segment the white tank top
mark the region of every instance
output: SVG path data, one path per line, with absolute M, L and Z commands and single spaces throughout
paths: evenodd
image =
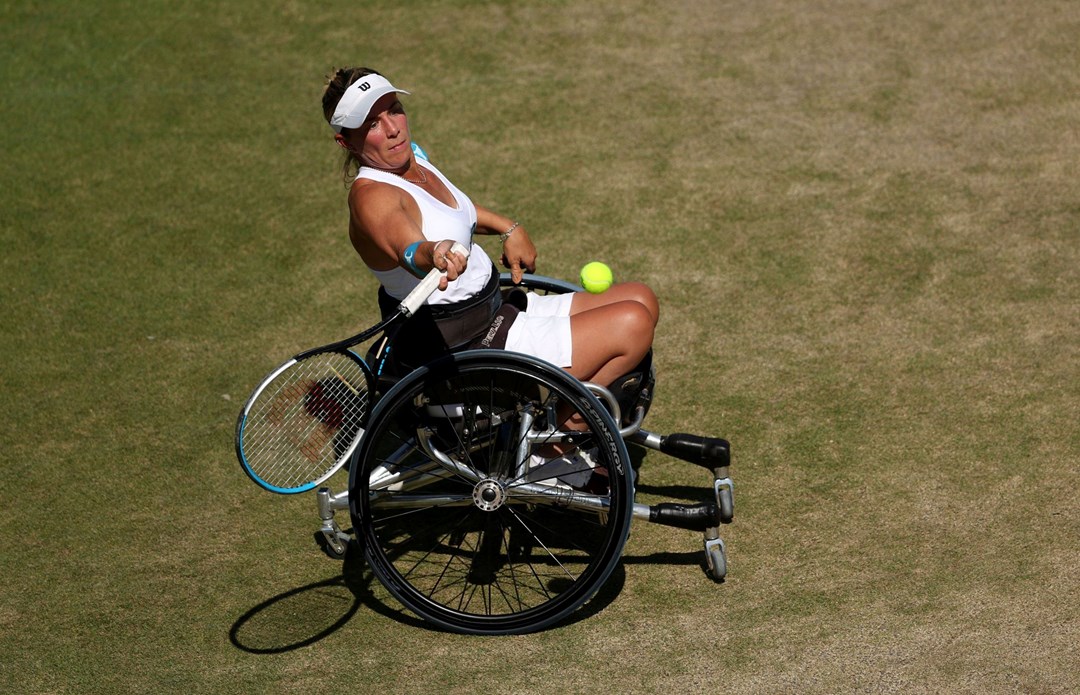
M 476 210 L 470 199 L 458 189 L 430 163 L 417 160 L 417 164 L 438 177 L 454 197 L 456 207 L 447 206 L 425 190 L 394 174 L 367 167 L 361 167 L 356 177 L 394 185 L 407 193 L 417 202 L 422 220 L 421 231 L 428 241 L 451 239 L 471 248 L 466 271 L 448 286 L 446 291 L 437 290 L 427 299 L 428 304 L 447 304 L 469 299 L 485 287 L 492 272 L 492 263 L 483 248 L 471 241 L 477 218 Z M 398 266 L 391 269 L 382 271 L 369 268 L 392 298 L 401 300 L 421 281 L 403 267 Z

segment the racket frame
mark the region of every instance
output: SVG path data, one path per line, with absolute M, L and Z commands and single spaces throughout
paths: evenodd
M 264 489 L 279 494 L 295 494 L 311 490 L 335 474 L 351 456 L 365 433 L 365 429 L 361 426 L 346 450 L 326 471 L 309 481 L 296 486 L 287 488 L 270 484 L 259 477 L 250 466 L 244 452 L 244 434 L 250 410 L 259 396 L 284 372 L 299 362 L 319 354 L 332 353 L 346 354 L 360 365 L 367 379 L 368 393 L 372 392 L 374 385 L 374 377 L 370 368 L 363 359 L 349 348 L 384 332 L 395 323 L 407 319 L 415 313 L 438 286 L 445 271 L 433 268 L 401 302 L 394 313 L 377 324 L 349 338 L 298 353 L 269 373 L 254 390 L 238 416 L 235 437 L 236 454 L 243 470 L 254 482 Z M 468 257 L 469 249 L 456 241 L 451 248 L 452 252 Z
M 344 451 L 325 472 L 299 485 L 287 487 L 273 484 L 265 480 L 255 472 L 249 462 L 244 449 L 244 433 L 249 413 L 261 395 L 274 383 L 281 374 L 300 362 L 318 355 L 333 353 L 342 355 L 353 361 L 363 371 L 367 388 L 364 398 L 368 398 L 375 386 L 373 373 L 368 365 L 358 354 L 346 348 L 329 349 L 329 347 L 305 352 L 293 357 L 267 375 L 251 395 L 238 416 L 235 441 L 236 453 L 243 470 L 256 484 L 269 491 L 280 494 L 294 494 L 309 491 L 327 480 L 340 469 L 356 449 L 365 431 L 365 427 L 360 427 Z

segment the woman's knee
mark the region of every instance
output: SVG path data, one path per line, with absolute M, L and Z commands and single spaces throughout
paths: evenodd
M 643 356 L 652 345 L 655 323 L 652 315 L 642 303 L 632 300 L 623 300 L 572 316 L 572 329 L 575 342 L 599 357 L 608 360 L 623 356 Z
M 637 302 L 646 309 L 654 327 L 658 320 L 660 311 L 659 301 L 656 295 L 648 285 L 638 282 L 623 283 L 622 286 L 626 287 L 626 299 Z
M 612 328 L 617 337 L 618 342 L 626 346 L 628 353 L 643 355 L 652 345 L 656 323 L 655 315 L 651 309 L 642 302 L 634 300 L 622 301 L 617 305 L 619 309 L 618 318 Z
M 629 302 L 635 303 L 644 308 L 650 318 L 652 325 L 655 326 L 659 318 L 659 300 L 649 286 L 639 282 L 628 282 L 615 285 L 607 291 L 601 294 L 575 293 L 571 310 L 572 315 L 608 306 L 616 306 Z
M 628 372 L 642 360 L 652 346 L 654 327 L 653 317 L 642 303 L 632 300 L 622 300 L 571 317 L 573 342 L 573 365 L 569 370 L 574 376 L 606 385 L 619 376 Z

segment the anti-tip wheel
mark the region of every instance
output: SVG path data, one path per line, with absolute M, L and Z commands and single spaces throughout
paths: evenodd
M 712 541 L 706 541 L 705 553 L 706 557 L 706 568 L 707 572 L 712 579 L 717 582 L 723 582 L 726 576 L 727 568 L 726 552 L 723 542 L 719 539 Z

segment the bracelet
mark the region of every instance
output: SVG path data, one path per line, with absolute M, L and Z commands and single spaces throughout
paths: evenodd
M 499 235 L 500 239 L 500 242 L 505 243 L 509 237 L 519 226 L 520 222 L 514 222 L 511 227 L 504 232 Z
M 408 270 L 418 277 L 423 278 L 424 275 L 415 264 L 415 255 L 418 248 L 423 242 L 418 241 L 411 244 L 406 248 L 403 254 L 403 260 Z

